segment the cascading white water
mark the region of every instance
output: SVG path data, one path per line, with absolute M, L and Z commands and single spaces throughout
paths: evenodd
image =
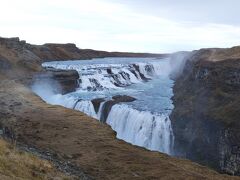
M 163 61 L 150 59 L 149 61 L 126 63 L 121 62 L 113 63 L 106 63 L 110 60 L 103 60 L 103 63 L 99 64 L 97 63 L 101 60 L 85 61 L 48 62 L 43 64 L 44 67 L 49 68 L 62 69 L 67 70 L 73 69 L 78 71 L 80 77 L 79 82 L 79 88 L 74 94 L 60 95 L 51 95 L 51 97 L 42 97 L 43 99 L 52 104 L 57 104 L 83 112 L 99 120 L 104 110 L 104 105 L 112 96 L 121 93 L 137 97 L 137 99 L 132 105 L 120 104 L 114 105 L 108 115 L 106 121 L 117 133 L 117 138 L 122 139 L 132 144 L 144 147 L 148 149 L 171 154 L 172 146 L 174 142 L 174 138 L 169 117 L 169 113 L 173 107 L 171 102 L 172 92 L 172 82 L 169 78 L 170 66 L 167 60 Z M 91 100 L 99 96 L 99 94 L 108 97 L 106 101 L 99 104 L 98 112 L 95 112 L 94 106 Z M 134 85 L 138 84 L 140 85 L 129 89 L 128 86 Z M 146 80 L 151 80 L 148 84 L 144 86 Z M 92 92 L 96 92 L 92 96 Z M 148 109 L 142 109 L 143 107 Z M 155 113 L 152 113 L 152 109 Z
M 112 89 L 119 89 L 119 87 L 124 87 L 133 84 L 142 82 L 143 80 L 150 79 L 155 75 L 154 66 L 157 64 L 148 62 L 142 63 L 137 62 L 132 64 L 96 64 L 92 65 L 80 64 L 72 64 L 57 62 L 47 62 L 43 63 L 43 67 L 50 68 L 69 70 L 77 70 L 80 76 L 79 85 L 81 90 L 92 90 L 97 91 L 95 90 Z
M 94 109 L 94 107 L 92 103 L 90 102 L 92 101 L 78 101 L 80 102 L 76 102 L 76 104 L 74 108 L 74 109 L 85 113 L 90 116 L 94 118 L 97 118 L 97 115 Z
M 103 107 L 105 102 L 101 102 L 99 109 L 97 113 L 97 119 L 100 120 L 102 112 L 103 112 Z
M 148 149 L 163 152 L 170 154 L 171 152 L 173 141 L 173 134 L 169 117 L 163 114 L 157 115 L 156 113 L 155 115 L 150 112 L 146 111 L 139 111 L 132 108 L 126 105 L 114 105 L 111 110 L 109 114 L 107 119 L 107 123 L 117 132 L 117 138 L 122 139 L 132 144 L 148 148 Z

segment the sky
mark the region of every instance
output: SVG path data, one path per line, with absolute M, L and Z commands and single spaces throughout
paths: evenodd
M 56 43 L 74 43 L 80 48 L 88 48 L 100 50 L 117 51 L 140 52 L 167 53 L 186 50 L 192 50 L 211 47 L 230 47 L 240 45 L 240 0 L 203 0 L 199 1 L 195 0 L 20 0 L 0 0 L 1 9 L 0 14 L 0 37 L 19 37 L 21 39 L 33 44 Z

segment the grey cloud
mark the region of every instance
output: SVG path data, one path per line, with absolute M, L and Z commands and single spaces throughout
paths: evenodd
M 165 18 L 171 19 L 175 21 L 189 21 L 201 23 L 216 23 L 232 25 L 240 25 L 240 11 L 239 13 L 240 1 L 238 0 L 130 0 L 132 1 L 126 0 L 109 0 L 109 1 L 121 3 L 126 5 L 135 10 L 139 12 L 146 13 Z

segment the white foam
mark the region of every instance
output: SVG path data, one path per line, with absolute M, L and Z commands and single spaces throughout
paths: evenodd
M 94 118 L 97 118 L 97 114 L 96 113 L 93 105 L 91 101 L 87 101 L 83 100 L 85 101 L 79 101 L 76 105 L 74 109 L 85 113 L 86 114 Z
M 164 73 L 168 75 L 168 67 L 164 67 L 162 61 L 157 61 L 155 62 L 137 62 L 133 64 L 93 64 L 89 65 L 83 64 L 61 64 L 61 62 L 49 62 L 43 63 L 44 67 L 67 70 L 71 70 L 73 69 L 78 71 L 80 78 L 79 85 L 82 90 L 92 90 L 97 91 L 95 90 L 101 91 L 104 89 L 119 89 L 119 87 L 129 86 L 129 85 L 142 82 L 142 79 L 138 71 L 135 67 L 138 67 L 141 74 L 146 78 L 152 79 L 155 75 L 164 74 Z M 107 71 L 107 69 L 112 72 L 109 74 Z
M 155 115 L 150 112 L 146 111 L 139 111 L 132 108 L 127 105 L 114 105 L 111 110 L 109 114 L 107 119 L 107 123 L 117 132 L 117 138 L 122 139 L 126 141 L 135 145 L 141 146 L 151 150 L 155 150 L 169 154 L 171 154 L 172 147 L 173 143 L 173 134 L 170 121 L 167 115 L 161 114 L 163 115 Z

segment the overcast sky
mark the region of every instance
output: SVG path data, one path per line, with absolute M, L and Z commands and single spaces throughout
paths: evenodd
M 183 50 L 191 50 L 206 47 L 228 47 L 240 45 L 240 0 L 155 0 L 20 0 L 0 0 L 0 36 L 5 37 L 10 37 L 17 36 L 25 40 L 30 43 L 41 44 L 48 42 L 63 43 L 71 42 L 76 43 L 78 47 L 114 51 L 154 52 L 171 52 Z

